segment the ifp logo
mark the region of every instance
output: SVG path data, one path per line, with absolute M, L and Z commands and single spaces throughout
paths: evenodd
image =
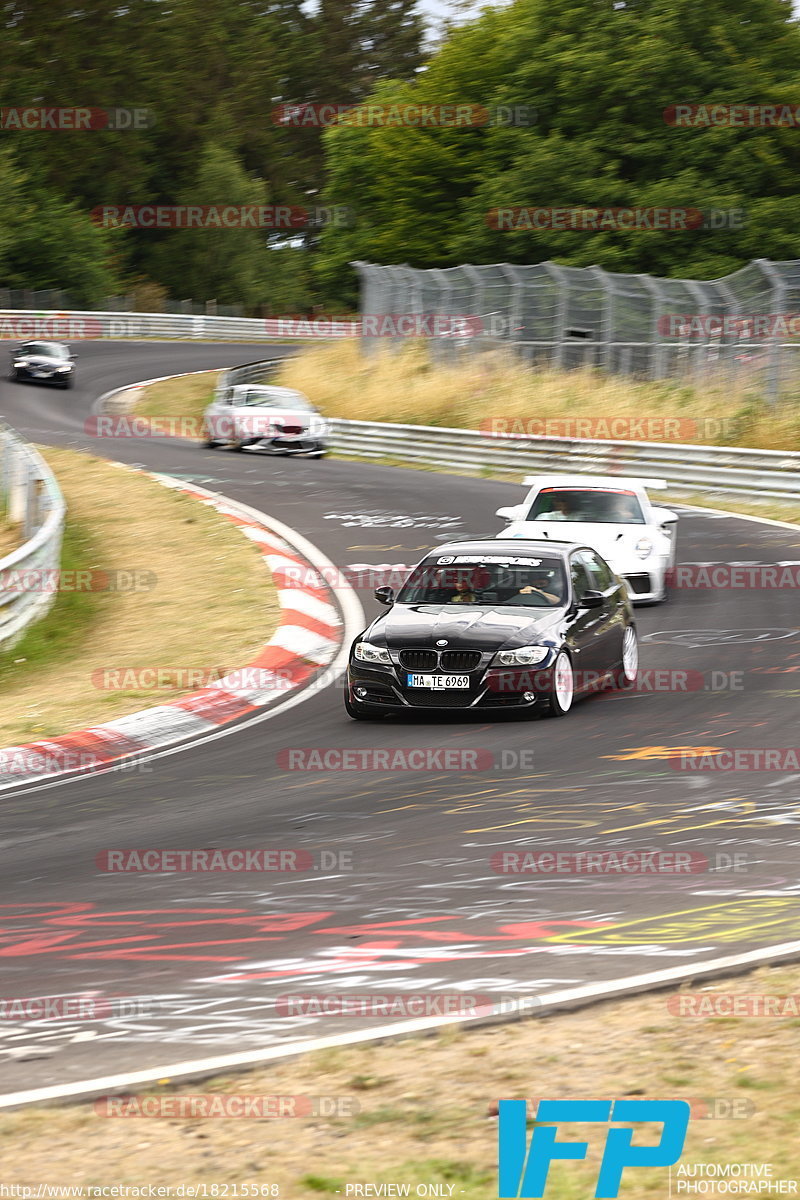
M 659 1143 L 633 1146 L 634 1128 L 608 1129 L 595 1192 L 595 1198 L 617 1198 L 624 1168 L 669 1166 L 678 1161 L 683 1149 L 690 1115 L 690 1103 L 680 1100 L 581 1100 L 542 1100 L 538 1102 L 535 1127 L 528 1147 L 526 1132 L 527 1106 L 526 1100 L 499 1100 L 499 1200 L 526 1200 L 543 1197 L 551 1161 L 557 1160 L 581 1160 L 586 1157 L 588 1141 L 557 1141 L 558 1125 L 566 1123 L 655 1122 L 663 1126 Z

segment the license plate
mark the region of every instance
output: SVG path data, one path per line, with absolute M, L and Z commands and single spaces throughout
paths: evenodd
M 407 686 L 413 688 L 423 688 L 431 690 L 469 689 L 469 675 L 437 675 L 408 673 L 407 678 Z

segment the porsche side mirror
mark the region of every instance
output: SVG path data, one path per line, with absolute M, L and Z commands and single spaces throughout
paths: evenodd
M 394 589 L 390 586 L 382 586 L 375 589 L 374 596 L 383 605 L 391 606 L 394 601 Z
M 589 609 L 602 607 L 604 601 L 604 597 L 602 593 L 598 591 L 589 590 L 578 601 L 579 608 Z

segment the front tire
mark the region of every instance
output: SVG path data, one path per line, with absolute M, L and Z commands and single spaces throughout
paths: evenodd
M 637 678 L 639 657 L 638 644 L 638 639 L 635 626 L 632 624 L 626 627 L 623 637 L 622 652 L 622 664 L 612 675 L 613 685 L 617 690 L 628 689 L 634 686 Z
M 562 717 L 571 709 L 574 696 L 574 677 L 571 660 L 567 652 L 562 650 L 558 653 L 552 668 L 551 681 L 549 691 L 544 700 L 541 711 L 545 715 L 553 718 Z

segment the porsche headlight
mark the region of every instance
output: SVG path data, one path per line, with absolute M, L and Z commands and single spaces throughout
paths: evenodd
M 391 665 L 391 658 L 388 650 L 382 647 L 377 646 L 365 641 L 356 644 L 354 653 L 354 657 L 358 660 L 369 663 L 379 663 L 387 665 Z
M 639 558 L 644 559 L 649 556 L 653 548 L 653 544 L 650 538 L 646 537 L 640 537 L 636 543 L 635 548 L 635 552 Z
M 513 650 L 501 651 L 496 654 L 493 665 L 508 666 L 530 666 L 539 664 L 549 655 L 549 648 L 540 646 L 529 646 Z

